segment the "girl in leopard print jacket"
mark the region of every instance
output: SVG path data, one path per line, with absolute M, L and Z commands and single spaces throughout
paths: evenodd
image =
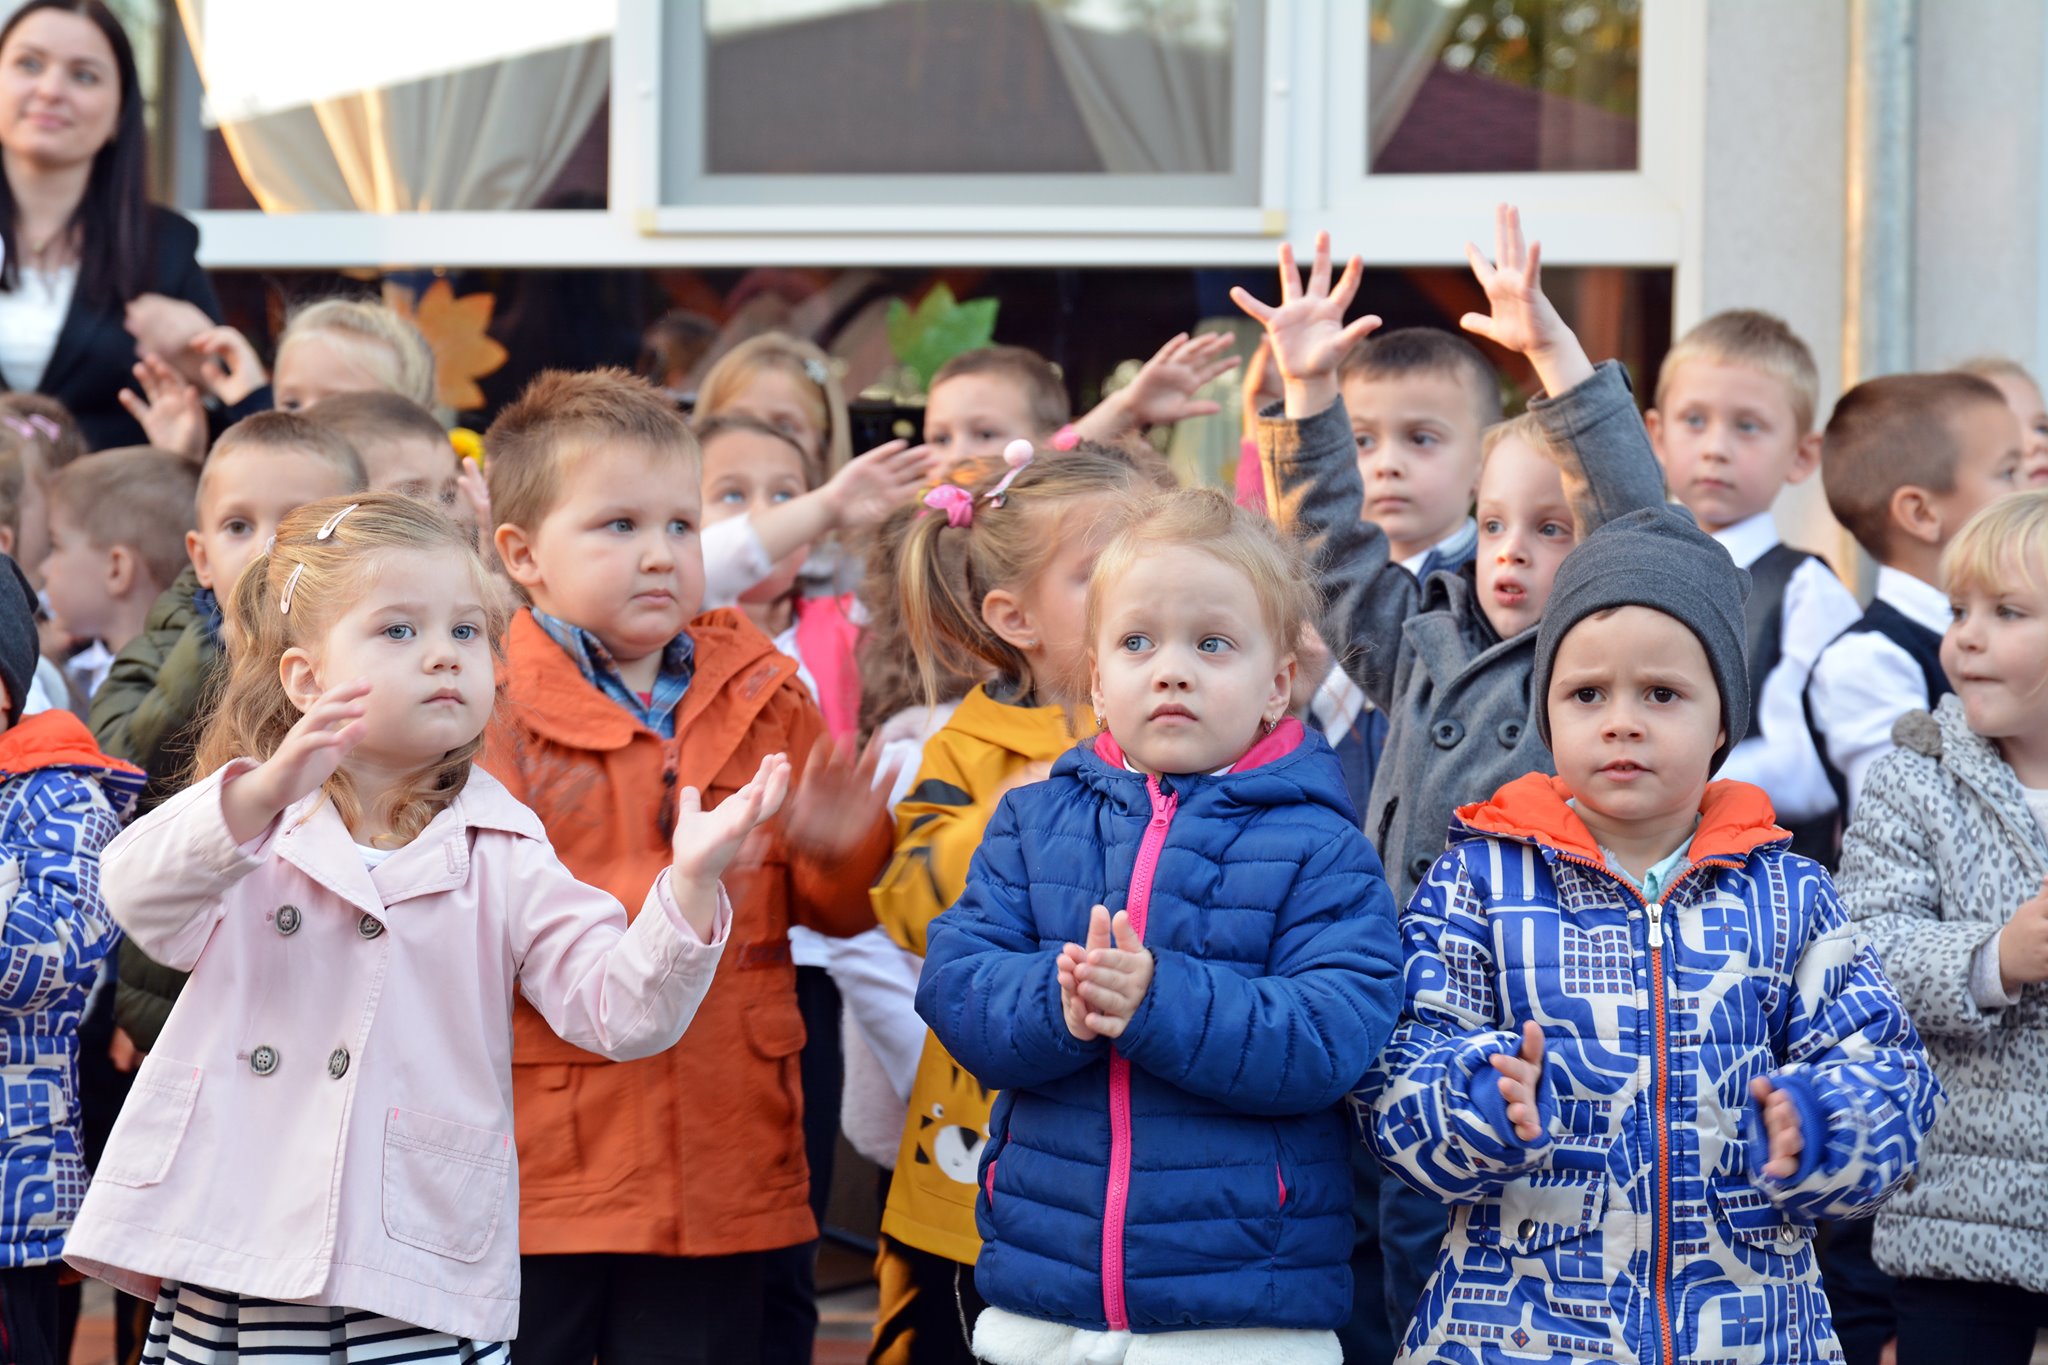
M 1942 665 L 1957 690 L 1933 711 L 1905 715 L 1894 730 L 1898 748 L 1874 764 L 1845 839 L 1839 894 L 1867 932 L 1912 1016 L 1952 1102 L 1925 1143 L 1917 1176 L 1878 1216 L 1873 1250 L 1880 1266 L 1898 1277 L 1898 1365 L 1963 1360 L 1982 1365 L 2029 1361 L 2038 1329 L 2048 1328 L 2048 1005 L 2048 625 L 2048 490 L 2005 497 L 1968 524 L 1947 549 L 1943 568 L 1955 615 L 1942 647 Z

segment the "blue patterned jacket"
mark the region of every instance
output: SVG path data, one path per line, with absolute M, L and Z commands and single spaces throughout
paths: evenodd
M 1352 1179 L 1343 1102 L 1384 1042 L 1398 1012 L 1398 962 L 1392 901 L 1326 741 L 1288 720 L 1227 774 L 1149 778 L 1127 770 L 1107 733 L 1061 757 L 1048 780 L 1009 793 L 990 822 L 959 901 L 932 923 L 916 1005 L 948 1052 L 987 1086 L 1001 1090 L 980 1164 L 978 1287 L 991 1305 L 1073 1327 L 1150 1333 L 1207 1328 L 1335 1329 L 1351 1315 Z M 1084 941 L 1093 904 L 1124 910 L 1156 960 L 1152 984 L 1118 1042 L 1076 1040 L 1064 1023 L 1054 962 L 1065 943 Z
M 120 938 L 98 889 L 98 857 L 140 795 L 142 771 L 103 755 L 82 723 L 67 712 L 47 711 L 27 718 L 0 736 L 0 895 L 6 910 L 0 929 L 0 1136 L 0 1270 L 57 1262 L 87 1185 L 77 1102 L 77 1029 L 101 965 Z
M 1790 853 L 1761 790 L 1733 781 L 1710 785 L 1685 869 L 1653 905 L 1611 871 L 1557 779 L 1533 773 L 1461 812 L 1451 842 L 1402 916 L 1408 1001 L 1401 1025 L 1358 1097 L 1373 1147 L 1399 1178 L 1453 1206 L 1451 1227 L 1403 1347 L 1403 1359 L 1454 1362 L 1599 1360 L 1787 1364 L 1841 1358 L 1811 1246 L 1815 1219 L 1868 1211 L 1907 1180 L 1942 1097 L 1918 1036 L 1870 947 L 1847 919 L 1822 868 Z M 1527 1147 L 1513 1135 L 1489 1058 L 1517 1050 L 1522 1023 L 1534 1019 L 1547 1035 L 1540 1101 L 1546 1136 Z M 1767 1075 L 1799 1108 L 1806 1144 L 1800 1169 L 1785 1182 L 1761 1174 L 1765 1151 L 1749 1085 Z

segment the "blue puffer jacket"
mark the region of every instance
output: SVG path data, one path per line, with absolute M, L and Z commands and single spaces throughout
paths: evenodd
M 916 1004 L 950 1054 L 1001 1095 L 980 1169 L 978 1287 L 991 1305 L 1084 1329 L 1145 1333 L 1212 1328 L 1334 1329 L 1350 1316 L 1351 1176 L 1341 1101 L 1385 1043 L 1400 1005 L 1394 911 L 1378 859 L 1361 833 L 1330 746 L 1289 720 L 1227 774 L 1151 779 L 1127 770 L 1107 734 L 1062 756 L 1049 780 L 1009 794 L 990 823 L 961 899 L 932 925 Z M 1084 940 L 1092 905 L 1125 909 L 1156 960 L 1152 985 L 1119 1042 L 1075 1040 L 1064 1024 L 1054 962 L 1063 944 Z
M 1575 1359 L 1777 1365 L 1841 1359 L 1811 1246 L 1815 1219 L 1867 1213 L 1908 1179 L 1942 1096 L 1919 1038 L 1869 945 L 1848 920 L 1820 866 L 1790 853 L 1761 790 L 1735 781 L 1709 785 L 1685 869 L 1650 903 L 1611 871 L 1557 779 L 1532 773 L 1470 808 L 1402 918 L 1409 1000 L 1401 1025 L 1361 1094 L 1377 1152 L 1401 1179 L 1453 1206 L 1450 1229 L 1400 1359 L 1465 1364 Z M 1525 1145 L 1509 1125 L 1490 1057 L 1517 1049 L 1521 1027 L 1533 1019 L 1547 1036 L 1539 1099 L 1546 1134 Z M 1749 1087 L 1763 1076 L 1794 1100 L 1807 1139 L 1799 1170 L 1784 1181 L 1762 1174 L 1767 1152 Z

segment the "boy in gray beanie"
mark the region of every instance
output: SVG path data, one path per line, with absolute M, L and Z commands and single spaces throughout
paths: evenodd
M 1543 1349 L 1580 1358 L 1719 1358 L 1768 1365 L 1834 1357 L 1839 1349 L 1810 1242 L 1816 1220 L 1866 1215 L 1907 1181 L 1943 1096 L 1905 1009 L 1818 863 L 1792 853 L 1761 788 L 1710 778 L 1748 717 L 1743 605 L 1749 578 L 1683 511 L 1649 507 L 1602 525 L 1563 560 L 1538 628 L 1531 685 L 1557 776 L 1531 772 L 1460 812 L 1451 839 L 1401 918 L 1408 996 L 1401 1024 L 1357 1096 L 1375 1152 L 1407 1184 L 1465 1210 L 1453 1223 L 1399 1358 L 1426 1361 L 1462 1348 L 1488 1363 Z M 1601 1314 L 1546 1317 L 1565 1298 L 1601 1304 Z M 1488 1324 L 1519 1324 L 1500 1347 L 1486 1338 Z

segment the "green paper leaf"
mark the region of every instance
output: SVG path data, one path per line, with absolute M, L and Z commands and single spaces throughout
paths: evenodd
M 948 360 L 967 351 L 991 344 L 1000 301 L 992 298 L 958 302 L 946 283 L 935 284 L 913 310 L 900 299 L 892 300 L 886 316 L 886 331 L 894 357 L 905 369 L 914 373 L 921 387 Z

